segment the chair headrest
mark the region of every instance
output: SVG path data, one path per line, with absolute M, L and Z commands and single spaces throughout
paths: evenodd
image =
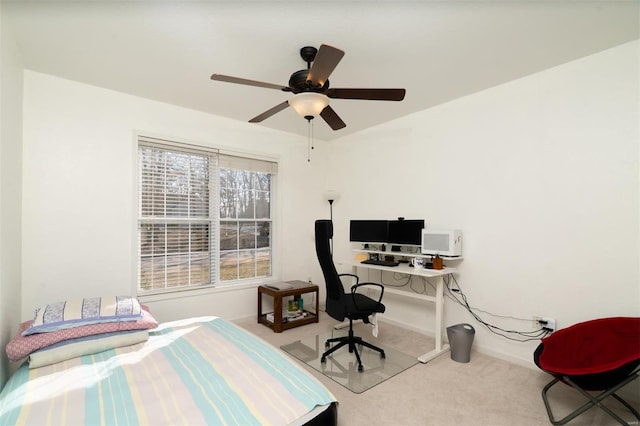
M 316 220 L 315 225 L 316 239 L 320 238 L 325 239 L 329 239 L 333 237 L 333 224 L 331 220 L 323 219 L 319 219 L 321 220 Z

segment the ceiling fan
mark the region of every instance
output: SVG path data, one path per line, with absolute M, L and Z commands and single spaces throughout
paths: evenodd
M 328 78 L 342 58 L 345 52 L 332 46 L 322 44 L 319 49 L 307 46 L 300 49 L 300 55 L 307 64 L 307 69 L 294 72 L 289 79 L 288 86 L 274 84 L 219 74 L 214 74 L 210 77 L 213 80 L 280 90 L 293 93 L 292 97 L 249 120 L 252 123 L 260 122 L 291 106 L 303 117 L 309 121 L 320 115 L 333 130 L 338 130 L 347 126 L 329 104 L 329 98 L 338 99 L 397 101 L 404 100 L 405 89 L 338 88 L 330 88 Z

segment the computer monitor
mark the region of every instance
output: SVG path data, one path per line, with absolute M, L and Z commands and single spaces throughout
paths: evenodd
M 350 220 L 350 242 L 375 243 L 385 243 L 388 238 L 388 220 Z
M 425 220 L 404 220 L 389 221 L 388 226 L 389 232 L 387 242 L 391 244 L 402 245 L 408 245 L 421 246 L 422 242 L 422 231 L 425 225 Z

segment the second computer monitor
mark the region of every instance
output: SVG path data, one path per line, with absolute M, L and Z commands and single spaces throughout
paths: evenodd
M 405 219 L 403 220 L 389 221 L 388 229 L 389 231 L 387 242 L 394 245 L 404 245 L 421 246 L 422 231 L 425 225 L 425 220 L 409 220 Z

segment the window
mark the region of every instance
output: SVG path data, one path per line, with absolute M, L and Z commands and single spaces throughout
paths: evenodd
M 265 277 L 271 275 L 271 254 L 270 185 L 270 175 L 265 173 L 220 168 L 220 280 L 224 281 L 255 277 Z
M 272 231 L 271 198 L 276 168 L 275 163 L 223 154 L 215 150 L 143 137 L 138 140 L 139 172 L 139 219 L 138 223 L 139 257 L 138 292 L 157 292 L 219 284 L 233 284 L 252 279 L 270 277 L 272 273 Z

